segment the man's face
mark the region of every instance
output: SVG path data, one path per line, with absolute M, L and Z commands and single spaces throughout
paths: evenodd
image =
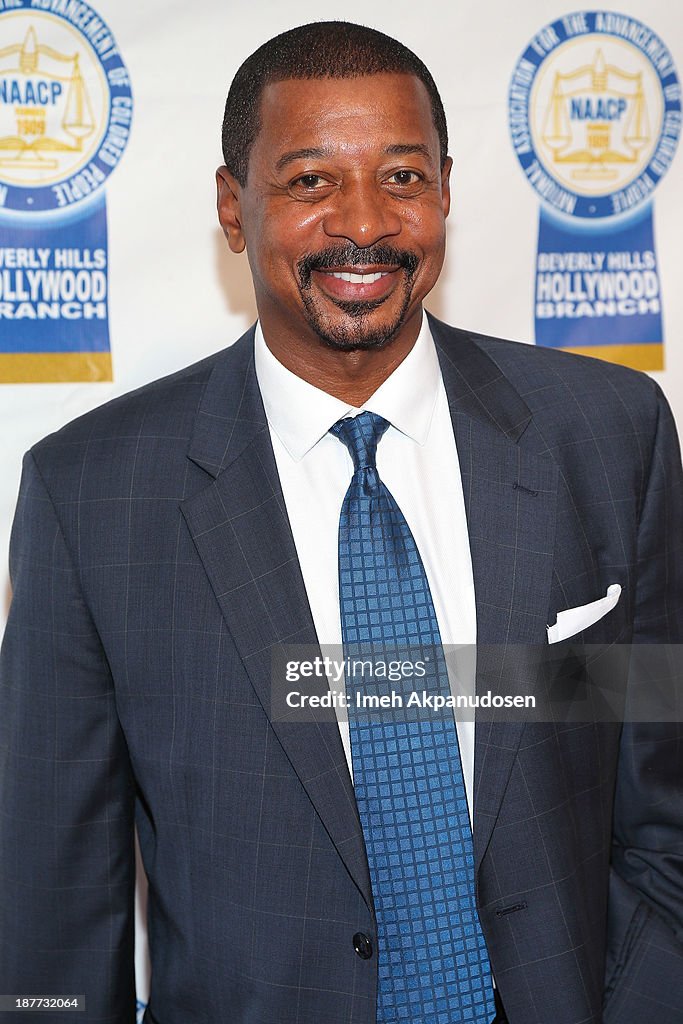
M 402 74 L 381 74 L 352 79 L 291 80 L 268 85 L 262 97 L 260 131 L 251 152 L 247 184 L 241 188 L 224 167 L 219 172 L 219 218 L 234 252 L 247 249 L 264 336 L 276 338 L 278 349 L 322 343 L 337 350 L 379 348 L 401 336 L 416 336 L 421 316 L 421 302 L 438 279 L 445 252 L 445 218 L 449 210 L 448 164 L 441 169 L 438 138 L 426 89 L 416 77 Z

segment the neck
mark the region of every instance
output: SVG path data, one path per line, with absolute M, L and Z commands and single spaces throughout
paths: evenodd
M 329 348 L 318 340 L 311 346 L 302 345 L 292 346 L 282 343 L 282 339 L 264 331 L 266 342 L 273 355 L 290 371 L 314 386 L 356 408 L 362 406 L 400 364 L 412 349 L 419 332 L 419 324 L 417 330 L 402 333 L 382 348 L 376 349 L 341 351 Z

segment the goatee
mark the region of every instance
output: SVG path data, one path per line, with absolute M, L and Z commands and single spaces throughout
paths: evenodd
M 388 345 L 404 324 L 411 297 L 411 281 L 420 262 L 414 253 L 383 244 L 362 249 L 350 243 L 341 247 L 332 247 L 303 257 L 297 265 L 301 293 L 307 321 L 323 343 L 332 349 L 345 351 L 379 349 Z M 369 315 L 385 302 L 385 298 L 369 300 L 345 300 L 330 298 L 336 307 L 344 313 L 348 319 L 345 323 L 334 323 L 318 310 L 312 294 L 311 283 L 313 272 L 338 267 L 366 267 L 373 266 L 393 266 L 404 275 L 404 297 L 400 308 L 391 323 L 372 328 L 367 322 Z

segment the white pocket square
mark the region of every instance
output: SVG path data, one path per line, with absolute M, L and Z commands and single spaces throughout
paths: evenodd
M 622 587 L 618 584 L 613 584 L 608 587 L 605 596 L 591 603 L 562 611 L 557 614 L 557 620 L 555 624 L 547 627 L 548 640 L 550 644 L 565 640 L 594 624 L 614 608 L 618 602 Z

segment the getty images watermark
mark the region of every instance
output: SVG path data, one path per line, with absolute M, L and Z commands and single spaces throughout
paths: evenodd
M 458 721 L 569 722 L 683 722 L 683 651 L 679 645 L 588 645 L 565 643 L 549 645 L 477 645 L 391 649 L 381 645 L 328 646 L 323 647 L 279 645 L 272 652 L 271 716 L 275 720 L 299 722 L 355 719 L 399 716 L 409 722 L 427 716 L 452 716 Z
M 368 692 L 367 683 L 403 683 L 407 680 L 430 680 L 439 673 L 438 658 L 427 657 L 413 661 L 408 658 L 387 660 L 383 658 L 346 656 L 339 659 L 326 655 L 319 655 L 310 660 L 287 660 L 285 674 L 287 684 L 326 678 L 330 683 L 330 689 L 326 693 L 308 692 L 306 688 L 289 690 L 284 694 L 287 708 L 331 708 L 348 711 L 350 707 L 365 711 L 371 711 L 395 708 L 417 708 L 430 711 L 440 711 L 445 708 L 459 709 L 494 708 L 535 708 L 535 699 L 533 695 L 482 693 L 447 693 L 435 692 L 436 688 L 399 690 L 394 687 L 374 687 L 375 692 Z M 349 682 L 348 691 L 334 688 L 345 681 Z M 351 684 L 362 680 L 360 688 Z M 438 665 L 433 674 L 432 664 Z

